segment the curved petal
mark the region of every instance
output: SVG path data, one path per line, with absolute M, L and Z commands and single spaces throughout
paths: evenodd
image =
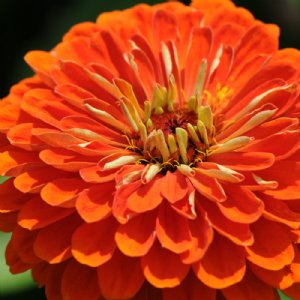
M 72 256 L 71 249 L 71 238 L 74 231 L 79 225 L 81 222 L 80 218 L 75 214 L 53 224 L 39 230 L 38 234 L 33 244 L 34 251 L 37 256 L 51 264 L 60 263 L 65 260 Z
M 82 191 L 78 196 L 75 205 L 77 211 L 80 216 L 88 223 L 96 222 L 110 215 L 112 210 L 113 195 L 115 187 L 115 185 L 112 181 L 112 183 L 108 183 L 96 185 L 93 186 L 88 189 Z
M 108 261 L 112 258 L 116 245 L 114 240 L 114 236 L 117 226 L 117 224 L 113 218 L 107 218 L 107 219 L 94 223 L 81 225 L 74 233 L 72 237 L 72 241 L 71 250 L 74 257 L 79 263 L 87 265 L 91 267 L 96 267 L 101 265 Z
M 35 197 L 26 203 L 20 211 L 18 218 L 18 224 L 22 227 L 30 230 L 37 229 L 45 227 L 66 217 L 74 212 L 74 210 L 65 208 L 55 207 L 51 206 L 47 204 L 41 199 L 39 197 Z
M 255 223 L 251 225 L 251 229 L 253 233 L 255 242 L 252 246 L 245 248 L 247 253 L 247 259 L 253 263 L 266 269 L 271 270 L 278 270 L 289 264 L 293 261 L 294 257 L 294 249 L 290 237 L 286 228 L 274 222 L 268 221 L 264 219 L 261 219 Z
M 159 208 L 156 223 L 156 229 L 157 237 L 163 247 L 177 254 L 182 253 L 186 251 L 192 247 L 192 238 L 189 226 L 188 220 L 184 217 L 180 215 L 171 208 L 168 203 L 163 203 Z
M 95 300 L 99 300 L 100 292 L 97 280 L 97 275 L 96 270 L 83 265 L 76 262 L 75 260 L 71 260 L 67 265 L 62 277 L 61 284 L 61 288 L 63 299 L 81 300 L 84 299 Z
M 214 232 L 206 216 L 202 210 L 198 209 L 197 212 L 197 218 L 194 220 L 190 220 L 189 223 L 192 239 L 192 247 L 185 252 L 181 254 L 181 258 L 184 264 L 191 264 L 196 262 L 200 260 L 205 254 L 209 246 L 213 240 Z
M 205 255 L 201 260 L 193 265 L 193 269 L 197 277 L 206 285 L 212 288 L 220 289 L 221 288 L 225 288 L 233 285 L 241 281 L 245 273 L 246 269 L 246 265 L 245 254 L 242 248 L 234 244 L 226 238 L 216 234 L 213 241 Z
M 226 201 L 217 204 L 220 210 L 225 217 L 234 222 L 244 223 L 247 224 L 255 222 L 262 215 L 264 207 L 263 202 L 259 198 L 255 196 L 255 194 L 247 189 L 239 186 L 224 185 L 223 187 L 226 193 L 227 197 Z
M 133 297 L 138 291 L 141 287 L 144 281 L 144 278 L 140 264 L 140 259 L 127 257 L 122 254 L 116 250 L 111 260 L 97 269 L 98 275 L 98 280 L 101 291 L 104 297 L 108 299 L 128 299 Z
M 55 206 L 69 207 L 73 207 L 75 203 L 75 199 L 82 190 L 87 187 L 86 183 L 80 179 L 76 178 L 59 178 L 61 179 L 56 179 L 46 184 L 42 189 L 40 194 L 43 200 L 50 205 Z
M 253 273 L 264 282 L 270 286 L 277 288 L 282 290 L 283 289 L 290 287 L 294 282 L 291 270 L 287 267 L 287 266 L 279 270 L 274 271 L 272 270 L 268 270 L 260 267 L 254 264 L 250 263 L 249 265 Z
M 223 295 L 229 300 L 235 300 L 239 299 L 240 300 L 259 299 L 270 300 L 274 300 L 274 291 L 272 287 L 259 280 L 252 272 L 248 270 L 245 275 L 242 281 L 234 285 L 229 287 L 222 290 Z
M 121 252 L 128 256 L 136 257 L 145 255 L 149 251 L 153 244 L 156 238 L 155 227 L 155 221 L 157 213 L 156 211 L 152 212 L 153 211 L 136 216 L 131 219 L 124 225 L 120 225 L 116 232 L 115 236 L 115 240 L 117 245 Z
M 248 224 L 238 223 L 239 222 L 234 222 L 226 218 L 221 212 L 217 206 L 209 201 L 205 201 L 205 199 L 199 199 L 199 207 L 203 209 L 207 213 L 207 217 L 213 228 L 219 233 L 234 242 L 235 244 L 243 246 L 252 245 L 254 241 L 252 232 L 251 232 Z
M 220 184 L 215 178 L 209 177 L 198 172 L 197 171 L 194 177 L 189 177 L 189 179 L 192 184 L 197 191 L 204 196 L 211 200 L 216 202 L 220 202 L 225 201 L 226 197 L 226 195 L 221 185 Z
M 189 270 L 189 266 L 182 263 L 180 259 L 180 256 L 168 250 L 161 247 L 157 241 L 146 255 L 141 258 L 141 263 L 145 278 L 154 286 L 157 288 L 171 288 L 179 285 L 187 274 Z
M 133 211 L 137 213 L 142 213 L 154 209 L 162 202 L 163 198 L 161 195 L 161 191 L 164 187 L 162 186 L 163 182 L 163 177 L 157 175 L 154 179 L 147 183 L 140 186 L 128 196 L 127 203 L 128 208 Z
M 215 300 L 216 298 L 216 290 L 211 288 L 210 288 L 201 282 L 193 273 L 194 272 L 190 272 L 181 284 L 181 285 L 174 288 L 167 288 L 163 289 L 163 300 L 199 300 L 199 297 L 206 300 Z
M 164 179 L 164 183 L 165 187 L 161 191 L 162 196 L 164 196 L 170 203 L 174 203 L 184 198 L 188 191 L 188 188 L 186 180 L 184 175 L 178 171 L 177 171 L 173 173 L 169 171 L 165 175 Z

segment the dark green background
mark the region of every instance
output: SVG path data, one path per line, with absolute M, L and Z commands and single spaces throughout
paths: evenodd
M 94 21 L 99 13 L 116 9 L 122 9 L 142 2 L 150 4 L 165 2 L 152 0 L 145 1 L 127 0 L 111 1 L 105 0 L 0 0 L 0 98 L 6 96 L 11 85 L 18 82 L 21 79 L 31 74 L 31 72 L 24 62 L 23 57 L 27 51 L 35 49 L 49 50 L 58 43 L 65 32 L 73 25 L 82 21 Z M 234 2 L 249 9 L 257 18 L 267 22 L 278 24 L 281 28 L 281 47 L 291 47 L 300 48 L 300 0 L 236 0 Z M 15 279 L 16 284 L 15 291 L 7 295 L 3 293 L 8 282 L 3 275 L 3 266 L 0 258 L 0 299 L 5 300 L 36 300 L 45 299 L 44 290 L 30 289 L 22 292 L 22 278 L 19 280 Z M 0 235 L 0 245 L 6 237 Z M 181 1 L 187 3 L 190 1 Z

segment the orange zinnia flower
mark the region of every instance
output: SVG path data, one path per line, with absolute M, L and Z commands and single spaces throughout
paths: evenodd
M 174 2 L 153 6 L 139 5 L 131 9 L 102 14 L 95 23 L 82 23 L 72 28 L 51 52 L 33 51 L 24 57 L 36 75 L 12 87 L 11 94 L 0 103 L 0 125 L 1 133 L 0 175 L 11 177 L 0 187 L 0 225 L 3 231 L 12 231 L 12 237 L 5 256 L 12 272 L 17 273 L 31 269 L 38 284 L 45 287 L 48 299 L 94 300 L 101 299 L 199 300 L 226 299 L 232 300 L 255 299 L 278 299 L 277 288 L 296 299 L 300 299 L 300 229 L 300 154 L 299 129 L 300 95 L 299 78 L 300 52 L 293 49 L 278 50 L 278 28 L 255 20 L 248 11 L 224 0 L 194 0 L 190 7 Z

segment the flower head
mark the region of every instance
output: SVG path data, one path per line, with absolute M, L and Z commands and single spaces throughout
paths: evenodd
M 280 289 L 295 299 L 300 299 L 300 257 L 299 252 L 300 228 L 299 72 L 300 52 L 293 49 L 278 50 L 278 27 L 256 21 L 247 10 L 235 7 L 229 0 L 194 0 L 189 7 L 175 2 L 152 6 L 140 5 L 124 11 L 117 11 L 100 15 L 96 23 L 84 23 L 74 26 L 51 52 L 33 51 L 24 57 L 35 73 L 34 77 L 25 80 L 13 87 L 9 96 L 0 102 L 0 175 L 10 177 L 0 188 L 0 225 L 3 231 L 12 231 L 12 238 L 7 248 L 6 257 L 12 272 L 17 273 L 32 269 L 34 279 L 45 288 L 48 299 L 163 299 L 210 300 L 224 297 L 229 300 L 258 299 L 278 299 L 276 289 Z

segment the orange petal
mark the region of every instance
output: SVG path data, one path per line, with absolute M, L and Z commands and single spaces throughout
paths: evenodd
M 96 222 L 110 215 L 112 210 L 113 194 L 115 190 L 115 185 L 112 181 L 112 183 L 107 183 L 94 186 L 81 192 L 78 196 L 75 204 L 77 211 L 82 218 L 88 223 Z
M 157 237 L 162 247 L 167 249 L 177 254 L 182 253 L 186 251 L 192 247 L 192 238 L 189 226 L 188 220 L 184 217 L 175 212 L 169 205 L 168 203 L 164 203 L 159 207 L 158 216 L 156 222 L 156 227 Z
M 84 168 L 90 167 L 95 165 L 95 163 L 91 162 L 89 162 L 87 158 L 83 156 L 67 150 L 57 148 L 53 148 L 51 149 L 47 149 L 40 152 L 40 157 L 43 162 L 56 168 L 62 170 L 72 172 L 76 172 Z
M 71 106 L 68 106 L 64 103 L 63 103 L 61 98 L 53 92 L 53 90 L 42 88 L 37 89 L 32 89 L 25 94 L 22 103 L 22 110 L 24 111 L 34 118 L 39 120 L 39 124 L 41 122 L 48 124 L 41 127 L 46 127 L 49 132 L 60 132 L 54 129 L 50 130 L 48 125 L 50 125 L 56 128 L 60 128 L 60 120 L 63 116 L 70 115 L 78 114 L 78 111 L 74 110 Z M 31 132 L 33 136 L 34 135 L 39 135 L 40 131 L 33 128 Z M 49 142 L 51 144 L 56 142 L 52 141 L 45 136 L 46 139 L 45 142 Z M 46 131 L 42 132 L 46 134 Z
M 33 123 L 20 123 L 22 124 L 18 124 L 10 129 L 7 134 L 7 137 L 12 145 L 29 151 L 34 151 L 43 149 L 45 146 L 41 141 L 32 135 L 31 130 L 33 129 L 34 125 Z
M 155 222 L 157 211 L 151 212 L 145 213 L 132 218 L 124 225 L 120 225 L 115 235 L 115 240 L 118 247 L 126 256 L 130 256 L 134 257 L 143 256 L 149 251 L 153 244 L 156 238 L 155 229 Z
M 188 272 L 190 267 L 188 265 L 184 265 L 180 260 L 180 256 L 168 250 L 161 247 L 157 241 L 153 246 L 149 252 L 144 256 L 141 259 L 142 266 L 144 274 L 146 278 L 151 284 L 157 288 L 171 288 L 179 285 L 182 281 Z
M 145 281 L 142 287 L 139 291 L 131 300 L 140 300 L 151 299 L 160 300 L 164 300 L 162 296 L 162 290 L 154 287 L 149 283 L 146 281 Z
M 47 167 L 42 167 L 44 168 L 40 168 L 28 171 L 21 174 L 14 179 L 14 186 L 19 190 L 24 193 L 35 193 L 39 192 L 42 187 L 47 183 L 57 178 L 67 177 L 71 174 L 56 169 Z
M 18 213 L 18 211 L 12 211 L 14 212 L 2 213 L 0 215 L 0 230 L 4 232 L 12 232 L 14 229 L 17 223 Z
M 195 91 L 197 80 L 200 70 L 202 60 L 208 60 L 211 49 L 212 43 L 212 29 L 205 27 L 195 27 L 192 31 L 190 41 L 191 45 L 189 49 L 185 63 L 185 68 L 184 72 L 185 76 L 185 87 L 186 95 L 189 97 L 193 95 Z
M 277 199 L 272 197 L 262 196 L 262 198 L 264 202 L 265 207 L 264 211 L 264 215 L 270 219 L 284 224 L 294 229 L 298 229 L 300 225 L 300 214 L 290 209 L 288 205 L 282 201 L 278 200 Z
M 84 116 L 72 115 L 74 116 L 67 116 L 63 118 L 60 122 L 63 129 L 66 130 L 76 128 L 86 129 L 91 131 L 104 137 L 109 140 L 117 142 L 117 141 L 121 143 L 122 146 L 126 140 L 126 139 L 118 133 L 91 118 Z M 108 107 L 105 109 L 98 108 L 101 110 L 104 110 L 109 113 L 112 113 L 107 109 L 109 107 L 111 111 L 110 105 L 107 104 Z M 96 99 L 95 100 L 95 101 L 99 101 L 101 100 Z M 120 119 L 120 117 L 118 114 L 118 119 Z M 89 103 L 93 102 L 91 101 L 91 99 Z M 119 114 L 121 113 L 117 110 Z M 85 100 L 85 104 L 87 103 Z
M 252 58 L 260 54 L 264 53 L 268 53 L 273 54 L 278 48 L 278 40 L 279 30 L 277 26 L 273 25 L 257 24 L 250 29 L 244 36 L 241 41 L 236 51 L 233 69 L 234 72 L 237 67 L 239 69 L 248 61 Z
M 6 213 L 18 210 L 25 204 L 28 198 L 15 188 L 13 183 L 13 179 L 9 179 L 4 182 L 4 183 L 0 184 L 0 213 Z
M 271 300 L 277 299 L 274 296 L 274 292 L 273 288 L 261 281 L 255 276 L 254 276 L 252 272 L 248 270 L 245 275 L 242 281 L 236 284 L 222 290 L 223 295 L 229 300 L 248 300 L 252 299 Z
M 250 12 L 246 9 L 240 7 L 232 9 L 232 7 L 227 5 L 226 5 L 213 12 L 210 19 L 210 24 L 215 30 L 220 28 L 223 24 L 228 25 L 238 25 L 242 30 L 243 28 L 243 32 L 254 23 L 254 18 Z M 227 35 L 232 35 L 233 40 L 232 38 L 229 43 L 229 44 L 235 46 L 234 39 L 235 35 L 235 31 L 231 32 L 231 31 L 228 32 L 224 34 Z M 240 41 L 242 36 L 242 35 L 241 35 L 239 39 Z
M 161 47 L 162 42 L 165 42 L 176 38 L 178 33 L 177 30 L 177 24 L 176 19 L 174 15 L 165 10 L 158 10 L 154 13 L 153 20 L 153 35 L 154 35 L 157 48 L 160 49 Z
M 201 282 L 193 273 L 194 272 L 190 272 L 184 280 L 181 285 L 171 289 L 167 288 L 163 289 L 163 299 L 166 300 L 199 300 L 199 297 L 206 300 L 215 300 L 216 298 L 216 290 L 210 288 Z
M 31 67 L 34 71 L 47 74 L 48 73 L 50 68 L 56 63 L 56 58 L 49 53 L 44 51 L 32 51 L 28 53 L 27 53 L 25 57 L 25 60 Z
M 295 130 L 291 131 L 287 131 L 278 133 L 271 135 L 266 138 L 261 140 L 255 141 L 248 146 L 243 149 L 253 152 L 259 151 L 273 153 L 276 158 L 276 160 L 283 159 L 289 156 L 296 151 L 299 144 L 300 134 L 299 130 Z M 279 144 L 282 147 L 278 147 Z
M 48 265 L 47 272 L 45 287 L 45 290 L 47 299 L 52 300 L 63 300 L 63 298 L 61 288 L 61 282 L 63 273 L 67 264 L 63 263 L 62 264 Z
M 30 230 L 37 229 L 45 227 L 66 217 L 75 211 L 73 209 L 69 209 L 51 206 L 47 204 L 40 198 L 36 197 L 26 203 L 21 210 L 18 216 L 18 224 L 22 227 Z
M 140 264 L 140 258 L 132 258 L 125 256 L 118 251 L 115 251 L 114 255 L 110 261 L 97 269 L 98 275 L 99 285 L 104 298 L 113 299 L 128 299 L 134 296 L 138 291 L 141 287 L 144 281 L 144 278 Z
M 81 300 L 84 299 L 95 300 L 99 300 L 100 292 L 97 280 L 97 274 L 95 269 L 84 266 L 78 263 L 74 260 L 71 260 L 66 267 L 62 277 L 61 284 L 61 288 L 63 299 Z
M 284 289 L 290 287 L 294 282 L 291 271 L 288 267 L 285 267 L 279 270 L 275 271 L 265 269 L 258 266 L 250 263 L 249 265 L 254 274 L 264 282 L 268 284 L 270 286 L 275 287 L 273 288 Z
M 193 269 L 197 277 L 206 285 L 212 288 L 218 289 L 227 287 L 233 285 L 242 280 L 246 270 L 245 257 L 244 251 L 241 247 L 237 246 L 231 242 L 226 238 L 216 235 L 213 241 L 205 255 L 201 260 L 193 265 Z
M 242 187 L 226 185 L 224 186 L 227 197 L 226 201 L 217 204 L 220 210 L 224 216 L 234 222 L 245 223 L 253 223 L 262 215 L 264 207 L 263 202 L 253 193 L 247 189 Z
M 178 171 L 177 171 L 173 173 L 168 171 L 165 176 L 164 179 L 164 184 L 166 188 L 162 189 L 161 193 L 170 203 L 174 203 L 184 198 L 188 191 L 187 184 L 186 180 L 184 175 Z
M 91 166 L 93 167 L 82 168 L 79 172 L 82 179 L 87 182 L 94 183 L 102 183 L 109 182 L 115 179 L 115 170 L 101 171 L 100 170 L 98 166 Z
M 95 223 L 81 225 L 74 233 L 72 239 L 72 253 L 74 257 L 77 261 L 81 263 L 92 267 L 96 267 L 101 265 L 110 260 L 113 255 L 116 245 L 114 239 L 115 232 L 117 227 L 117 224 L 114 219 L 111 217 Z
M 83 103 L 84 99 L 93 98 L 93 94 L 88 92 L 84 89 L 77 86 L 78 85 L 71 84 L 65 83 L 67 84 L 61 84 L 56 86 L 55 88 L 55 92 L 71 104 L 79 108 L 82 108 Z
M 255 241 L 253 245 L 245 248 L 247 253 L 247 259 L 253 263 L 266 269 L 271 270 L 278 270 L 289 264 L 293 261 L 294 257 L 294 249 L 287 231 L 286 228 L 274 222 L 268 221 L 264 219 L 260 219 L 259 221 L 251 225 L 251 231 L 253 232 Z
M 122 186 L 116 190 L 112 208 L 114 217 L 118 220 L 119 223 L 123 224 L 127 222 L 130 218 L 133 215 L 137 215 L 133 211 L 128 208 L 127 204 L 129 196 L 133 193 L 136 192 L 137 189 L 142 186 L 142 184 L 140 180 L 139 180 Z
M 286 289 L 282 290 L 283 293 L 291 298 L 291 299 L 296 300 L 300 300 L 300 283 L 296 283 L 290 287 Z
M 274 155 L 270 153 L 258 152 L 230 152 L 232 153 L 227 153 L 212 155 L 210 156 L 210 160 L 214 162 L 232 169 L 238 171 L 255 171 L 268 168 L 273 164 L 275 160 Z
M 41 194 L 42 199 L 50 205 L 55 206 L 69 207 L 73 207 L 77 196 L 83 189 L 87 187 L 87 183 L 80 179 L 74 178 L 60 178 L 46 184 L 42 189 L 40 194 Z
M 200 260 L 205 254 L 209 246 L 213 240 L 214 231 L 208 221 L 206 216 L 203 211 L 198 209 L 197 212 L 197 219 L 189 221 L 189 225 L 192 237 L 192 247 L 186 252 L 182 253 L 181 258 L 184 264 L 191 264 Z
M 284 160 L 282 161 L 278 161 L 271 167 L 258 173 L 258 175 L 266 180 L 273 180 L 278 181 L 279 185 L 276 190 L 266 190 L 264 193 L 273 197 L 279 200 L 296 200 L 300 198 L 299 193 L 300 193 L 299 188 L 299 179 L 300 165 L 299 161 L 294 161 Z M 290 176 L 286 176 L 287 173 Z
M 11 241 L 7 245 L 5 254 L 6 262 L 6 263 L 9 267 L 10 272 L 13 274 L 23 273 L 29 269 L 30 269 L 30 265 L 23 262 L 20 258 L 15 250 Z
M 198 203 L 201 203 L 201 207 L 207 214 L 208 219 L 214 229 L 218 231 L 222 235 L 226 237 L 236 244 L 244 246 L 251 245 L 253 244 L 253 236 L 251 232 L 248 224 L 244 224 L 236 222 L 233 222 L 225 217 L 220 211 L 218 207 L 213 203 L 204 199 L 199 199 Z
M 222 7 L 234 7 L 234 5 L 231 0 L 212 0 L 208 1 L 202 0 L 193 0 L 191 6 L 201 10 L 205 12 L 205 14 L 209 14 L 208 15 L 213 13 L 218 9 Z
M 129 195 L 127 203 L 128 208 L 133 211 L 139 213 L 145 212 L 151 210 L 155 208 L 162 202 L 163 198 L 161 195 L 161 192 L 164 187 L 163 186 L 164 177 L 158 175 L 148 183 L 144 184 L 139 187 Z
M 0 155 L 0 176 L 13 176 L 13 177 L 17 176 L 22 173 L 40 166 L 41 165 L 41 161 L 38 157 L 36 153 L 18 150 L 11 150 L 3 152 Z
M 216 202 L 220 202 L 225 201 L 226 197 L 226 195 L 222 187 L 218 181 L 215 178 L 209 177 L 205 175 L 198 172 L 197 171 L 194 177 L 189 177 L 189 179 L 192 184 L 199 193 L 204 196 L 211 200 Z
M 35 240 L 38 233 L 38 231 L 31 231 L 24 229 L 20 226 L 16 226 L 12 234 L 11 241 L 12 244 L 19 258 L 25 263 L 31 264 L 35 264 L 41 262 L 40 258 L 38 258 L 34 252 L 32 245 L 33 245 L 34 241 Z
M 39 232 L 33 245 L 34 251 L 37 256 L 51 264 L 60 263 L 65 260 L 72 256 L 71 251 L 71 237 L 74 231 L 79 225 L 81 222 L 78 216 L 74 214 L 66 218 L 53 224 L 39 230 Z
M 36 264 L 32 267 L 32 278 L 33 278 L 35 282 L 37 282 L 39 288 L 43 287 L 45 284 L 47 276 L 47 271 L 48 267 L 47 263 L 43 262 L 40 262 L 42 263 Z

